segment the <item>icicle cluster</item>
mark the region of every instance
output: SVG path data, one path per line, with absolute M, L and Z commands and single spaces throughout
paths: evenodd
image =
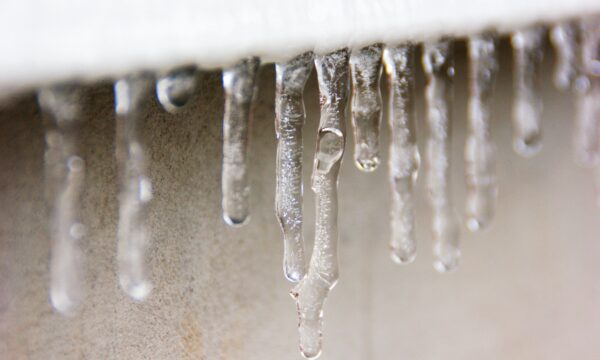
M 342 49 L 322 56 L 307 52 L 276 66 L 275 127 L 277 143 L 275 213 L 281 227 L 284 248 L 283 265 L 285 277 L 296 285 L 290 292 L 295 301 L 299 318 L 300 350 L 305 358 L 317 358 L 321 352 L 323 308 L 329 293 L 338 282 L 338 178 L 346 141 L 345 112 L 350 94 L 350 112 L 354 138 L 354 160 L 360 171 L 375 171 L 381 161 L 379 143 L 382 109 L 380 82 L 383 66 L 387 75 L 389 143 L 388 177 L 391 195 L 389 244 L 393 261 L 403 265 L 415 260 L 417 248 L 414 189 L 420 165 L 420 157 L 416 139 L 415 90 L 415 43 L 399 44 L 376 44 L 352 50 Z M 52 241 L 50 300 L 55 309 L 64 314 L 73 314 L 83 297 L 81 240 L 86 232 L 80 218 L 85 165 L 80 147 L 80 91 L 75 86 L 60 85 L 40 90 L 38 96 L 40 107 L 47 116 L 45 165 L 51 218 L 50 236 Z M 143 100 L 151 94 L 155 76 L 136 73 L 115 82 L 116 138 L 116 157 L 119 179 L 119 219 L 117 233 L 118 276 L 122 289 L 135 300 L 143 300 L 152 289 L 146 264 L 146 250 L 151 238 L 146 222 L 152 189 L 143 137 Z M 426 182 L 432 221 L 434 268 L 442 273 L 456 269 L 460 258 L 460 222 L 453 205 L 450 174 L 452 141 L 454 60 L 453 45 L 447 38 L 424 44 L 421 59 L 426 79 L 425 94 L 427 134 L 425 157 Z M 498 189 L 495 170 L 496 147 L 491 135 L 493 91 L 498 70 L 496 34 L 484 33 L 467 39 L 469 96 L 468 101 L 467 136 L 464 151 L 466 193 L 464 225 L 473 232 L 488 227 L 494 216 Z M 595 166 L 600 188 L 598 125 L 600 118 L 600 19 L 588 18 L 558 23 L 550 29 L 550 38 L 557 55 L 553 79 L 557 89 L 574 92 L 576 107 L 574 121 L 574 151 L 578 163 L 590 167 Z M 223 126 L 222 204 L 224 222 L 232 226 L 244 225 L 250 217 L 248 170 L 249 129 L 260 64 L 259 57 L 246 58 L 223 72 L 222 78 L 225 95 Z M 545 33 L 545 27 L 533 26 L 510 34 L 514 58 L 513 147 L 522 156 L 530 157 L 541 149 L 542 103 L 539 85 Z M 314 65 L 317 73 L 321 110 L 311 183 L 316 199 L 314 246 L 309 262 L 305 257 L 302 205 L 303 128 L 305 120 L 303 91 Z M 191 100 L 195 90 L 195 67 L 189 66 L 161 74 L 154 85 L 157 98 L 166 111 L 175 113 Z

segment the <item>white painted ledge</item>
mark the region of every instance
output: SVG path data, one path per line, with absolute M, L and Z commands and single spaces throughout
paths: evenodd
M 59 0 L 47 1 L 25 0 L 2 0 L 0 4 L 0 94 L 50 82 L 71 79 L 96 79 L 144 69 L 157 70 L 193 62 L 204 68 L 220 67 L 245 56 L 258 55 L 269 61 L 285 58 L 308 49 L 324 52 L 345 46 L 360 46 L 375 42 L 398 42 L 410 38 L 419 40 L 442 35 L 462 36 L 486 29 L 506 31 L 535 22 L 549 22 L 564 18 L 600 13 L 600 0 L 314 0 L 293 1 L 289 0 L 107 0 L 95 1 Z

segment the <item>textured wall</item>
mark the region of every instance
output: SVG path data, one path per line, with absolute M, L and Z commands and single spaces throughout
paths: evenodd
M 297 359 L 296 313 L 281 271 L 282 244 L 273 211 L 275 147 L 273 123 L 274 72 L 270 66 L 262 71 L 260 95 L 252 130 L 252 220 L 248 226 L 235 230 L 224 225 L 220 213 L 221 121 L 223 102 L 219 73 L 201 73 L 195 98 L 180 115 L 168 115 L 150 98 L 143 134 L 149 147 L 151 175 L 155 192 L 149 222 L 154 237 L 149 252 L 149 264 L 155 288 L 146 303 L 134 303 L 119 290 L 116 272 L 117 190 L 114 157 L 114 120 L 112 86 L 105 82 L 86 89 L 85 157 L 88 163 L 83 218 L 89 229 L 82 243 L 86 262 L 86 296 L 78 316 L 68 319 L 52 312 L 47 296 L 49 245 L 43 187 L 43 126 L 33 95 L 26 94 L 0 109 L 0 359 Z M 458 272 L 439 276 L 431 266 L 429 210 L 425 201 L 424 178 L 419 178 L 417 211 L 419 254 L 415 263 L 403 268 L 391 263 L 387 252 L 389 198 L 385 166 L 371 174 L 362 174 L 352 165 L 349 142 L 340 180 L 341 278 L 325 307 L 324 359 L 595 359 L 600 350 L 600 286 L 596 276 L 600 271 L 600 229 L 591 174 L 573 164 L 570 143 L 572 105 L 569 97 L 551 89 L 549 76 L 545 77 L 545 147 L 539 156 L 528 161 L 517 157 L 510 147 L 510 63 L 505 51 L 502 59 L 493 136 L 499 147 L 498 167 L 500 194 L 497 218 L 490 230 L 475 236 L 463 231 L 463 260 Z M 462 152 L 466 109 L 465 82 L 459 80 L 457 87 L 453 177 L 456 202 L 462 207 L 464 194 Z M 305 185 L 309 179 L 318 113 L 315 77 L 307 86 L 307 108 Z M 314 232 L 313 194 L 306 186 L 305 218 L 307 239 Z M 425 130 L 421 99 L 418 103 L 420 144 Z M 466 76 L 464 63 L 458 63 L 457 80 Z M 551 62 L 546 60 L 545 71 L 549 73 Z

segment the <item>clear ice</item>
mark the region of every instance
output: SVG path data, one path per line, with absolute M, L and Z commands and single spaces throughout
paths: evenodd
M 195 68 L 190 67 L 176 70 L 158 79 L 156 83 L 156 94 L 159 101 L 165 110 L 171 113 L 176 113 L 187 103 L 194 93 L 196 83 L 195 74 Z
M 302 178 L 303 146 L 302 131 L 305 120 L 305 110 L 303 98 L 303 93 L 306 82 L 312 70 L 314 56 L 312 52 L 308 52 L 296 57 L 288 62 L 276 64 L 276 70 L 275 127 L 277 138 L 276 181 L 275 212 L 283 233 L 284 255 L 283 267 L 285 276 L 289 281 L 298 282 L 304 277 L 306 270 L 304 242 L 302 231 L 303 218 L 302 211 L 302 199 L 303 193 Z
M 538 153 L 542 148 L 541 135 L 541 117 L 542 109 L 540 68 L 543 57 L 544 28 L 539 26 L 514 32 L 511 36 L 511 42 L 513 50 L 514 99 L 513 108 L 513 149 L 520 155 L 524 157 L 531 157 Z
M 576 162 L 582 166 L 593 167 L 598 164 L 598 138 L 599 134 L 598 127 L 600 120 L 600 52 L 600 20 L 596 19 L 585 19 L 581 21 L 581 42 L 578 48 L 580 53 L 579 73 L 573 87 L 575 94 L 575 113 L 573 138 L 575 157 Z
M 121 288 L 132 298 L 136 300 L 142 300 L 150 293 L 152 286 L 148 278 L 144 257 L 150 236 L 145 223 L 147 216 L 147 206 L 152 198 L 152 186 L 147 174 L 147 163 L 145 150 L 140 133 L 143 124 L 142 107 L 146 98 L 150 96 L 152 88 L 152 79 L 144 75 L 136 75 L 117 80 L 114 85 L 116 118 L 116 157 L 119 180 L 119 198 L 118 247 L 117 254 L 119 279 Z
M 85 162 L 82 157 L 80 148 L 81 126 L 80 92 L 75 86 L 59 85 L 39 90 L 38 101 L 41 108 L 48 118 L 45 137 L 46 141 L 45 162 L 46 174 L 46 194 L 51 208 L 50 233 L 52 244 L 50 266 L 50 302 L 57 311 L 68 316 L 75 313 L 83 297 L 82 282 L 83 275 L 82 254 L 79 244 L 86 231 L 80 219 L 81 207 L 81 198 L 85 174 Z
M 575 21 L 559 22 L 550 29 L 550 39 L 555 50 L 556 54 L 556 60 L 554 69 L 553 80 L 556 87 L 561 90 L 565 91 L 573 89 L 579 73 L 578 55 L 581 38 L 581 30 L 578 22 Z
M 468 39 L 468 48 L 469 70 L 468 130 L 465 148 L 465 176 L 467 188 L 466 201 L 466 225 L 469 230 L 476 231 L 487 227 L 494 216 L 497 194 L 497 186 L 495 168 L 496 148 L 490 136 L 491 106 L 498 67 L 495 39 L 492 34 L 482 34 Z
M 321 113 L 312 178 L 312 188 L 316 195 L 316 229 L 314 246 L 307 274 L 291 292 L 291 296 L 295 299 L 299 318 L 300 349 L 303 356 L 309 359 L 317 358 L 321 354 L 322 332 L 322 316 L 324 304 L 330 290 L 336 285 L 339 276 L 338 261 L 338 227 L 337 222 L 338 210 L 337 187 L 339 171 L 344 151 L 345 139 L 345 109 L 347 101 L 348 70 L 349 52 L 346 48 L 323 56 L 316 56 L 315 63 L 317 72 L 320 95 Z
M 351 118 L 353 127 L 354 139 L 354 158 L 356 166 L 361 170 L 368 172 L 374 171 L 378 166 L 380 161 L 379 152 L 379 137 L 381 118 L 382 100 L 380 90 L 380 82 L 382 66 L 382 55 L 383 47 L 380 43 L 352 51 L 349 62 L 352 82 Z
M 438 272 L 447 272 L 456 268 L 460 259 L 459 236 L 459 223 L 452 204 L 450 174 L 451 133 L 453 92 L 454 64 L 453 44 L 448 40 L 442 40 L 436 43 L 428 43 L 424 45 L 422 59 L 426 80 L 426 87 L 425 91 L 427 120 L 429 130 L 426 155 L 427 167 L 427 186 L 429 194 L 429 199 L 432 210 L 434 267 Z
M 391 236 L 389 244 L 392 258 L 396 263 L 402 264 L 412 262 L 416 256 L 414 187 L 417 177 L 420 164 L 420 156 L 416 141 L 415 126 L 414 61 L 414 53 L 415 47 L 412 43 L 398 46 L 389 46 L 384 49 L 383 60 L 388 78 L 389 103 L 388 120 L 391 133 L 389 167 L 389 178 L 392 194 L 391 213 Z
M 222 176 L 222 204 L 224 221 L 231 226 L 242 226 L 249 220 L 249 197 L 250 189 L 248 179 L 248 161 L 247 157 L 248 149 L 249 126 L 254 96 L 257 85 L 256 81 L 260 63 L 259 58 L 253 57 L 242 60 L 232 67 L 223 70 L 222 79 L 225 95 L 225 109 L 223 123 L 223 153 Z

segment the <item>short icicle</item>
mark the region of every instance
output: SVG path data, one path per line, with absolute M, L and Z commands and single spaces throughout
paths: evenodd
M 52 244 L 50 266 L 50 302 L 57 311 L 65 315 L 74 315 L 83 297 L 83 256 L 79 244 L 85 233 L 85 228 L 80 219 L 82 194 L 85 174 L 85 162 L 82 157 L 80 148 L 81 126 L 80 91 L 77 87 L 66 85 L 60 85 L 39 90 L 38 101 L 42 110 L 48 117 L 45 137 L 47 146 L 45 154 L 46 182 L 46 192 L 50 207 L 50 234 Z
M 187 67 L 173 71 L 158 79 L 156 83 L 156 94 L 159 101 L 165 110 L 171 113 L 177 113 L 189 100 L 192 96 L 194 92 L 196 84 L 195 71 L 195 67 Z
M 132 298 L 139 301 L 144 300 L 153 288 L 148 278 L 145 262 L 145 253 L 150 237 L 146 224 L 147 212 L 147 206 L 152 198 L 152 186 L 147 174 L 147 162 L 145 149 L 140 132 L 143 124 L 142 109 L 145 99 L 151 95 L 152 85 L 152 79 L 145 75 L 134 75 L 116 81 L 114 88 L 115 93 L 116 125 L 116 157 L 119 181 L 119 199 L 118 248 L 117 252 L 119 281 L 122 289 Z
M 491 106 L 498 67 L 495 39 L 490 33 L 471 37 L 468 41 L 469 79 L 468 122 L 468 131 L 465 148 L 465 176 L 467 188 L 466 201 L 466 225 L 469 230 L 474 231 L 480 230 L 488 226 L 494 216 L 497 196 L 497 186 L 495 169 L 496 155 L 496 148 L 490 136 Z
M 283 233 L 284 256 L 283 267 L 285 276 L 289 281 L 298 282 L 304 277 L 306 271 L 304 241 L 302 231 L 303 217 L 302 213 L 303 195 L 302 177 L 303 149 L 302 131 L 305 120 L 305 111 L 303 97 L 304 87 L 313 67 L 313 53 L 309 52 L 298 56 L 287 62 L 276 64 L 276 72 L 275 127 L 277 138 L 276 178 L 275 212 Z
M 382 66 L 382 53 L 383 47 L 380 43 L 355 50 L 353 50 L 349 61 L 351 74 L 352 86 L 351 115 L 354 137 L 354 158 L 356 166 L 361 170 L 368 172 L 374 171 L 378 166 L 380 161 L 379 150 L 379 137 L 381 118 L 382 100 L 380 90 L 380 82 Z
M 456 268 L 460 259 L 459 236 L 459 223 L 452 202 L 450 176 L 450 159 L 453 90 L 454 64 L 453 44 L 448 40 L 442 40 L 436 43 L 429 43 L 424 45 L 422 61 L 426 78 L 426 87 L 425 91 L 426 99 L 427 120 L 429 129 L 426 158 L 427 164 L 427 185 L 432 212 L 433 224 L 433 238 L 434 268 L 440 272 L 447 272 Z
M 532 157 L 540 151 L 542 146 L 541 137 L 541 116 L 543 104 L 541 98 L 540 69 L 543 56 L 544 28 L 538 26 L 514 32 L 511 36 L 511 42 L 513 49 L 514 98 L 513 109 L 513 147 L 516 153 L 524 157 Z
M 573 88 L 575 95 L 575 113 L 573 139 L 575 161 L 582 166 L 592 168 L 597 166 L 599 157 L 598 152 L 599 141 L 598 143 L 600 115 L 600 20 L 596 18 L 590 18 L 580 21 L 581 31 L 579 74 Z
M 389 168 L 389 179 L 392 193 L 390 218 L 391 222 L 391 237 L 389 243 L 392 258 L 396 263 L 403 264 L 412 262 L 416 256 L 415 220 L 414 187 L 417 177 L 420 164 L 420 156 L 416 141 L 415 126 L 414 61 L 414 51 L 415 47 L 412 43 L 398 46 L 389 46 L 384 49 L 383 60 L 388 78 L 389 100 L 388 122 L 391 134 Z
M 578 62 L 581 37 L 581 29 L 578 22 L 574 21 L 565 21 L 557 24 L 552 27 L 550 31 L 550 39 L 555 50 L 556 58 L 553 77 L 553 81 L 556 87 L 560 90 L 565 91 L 573 89 L 575 81 L 579 75 Z
M 225 93 L 225 109 L 223 123 L 223 153 L 222 176 L 222 199 L 223 219 L 229 226 L 240 226 L 246 224 L 249 219 L 249 198 L 250 190 L 248 178 L 248 150 L 249 126 L 253 101 L 257 84 L 257 78 L 260 62 L 259 58 L 253 57 L 242 60 L 232 67 L 223 70 L 222 80 Z
M 313 251 L 307 274 L 291 292 L 291 296 L 295 299 L 299 318 L 300 349 L 303 356 L 309 359 L 317 358 L 321 354 L 322 332 L 322 309 L 329 292 L 336 284 L 339 276 L 338 263 L 337 190 L 338 176 L 345 145 L 345 121 L 344 114 L 347 101 L 347 86 L 349 53 L 346 48 L 323 56 L 317 56 L 315 61 L 318 79 L 321 103 L 321 115 L 317 138 L 317 145 L 312 176 L 312 188 L 316 195 L 316 231 Z

